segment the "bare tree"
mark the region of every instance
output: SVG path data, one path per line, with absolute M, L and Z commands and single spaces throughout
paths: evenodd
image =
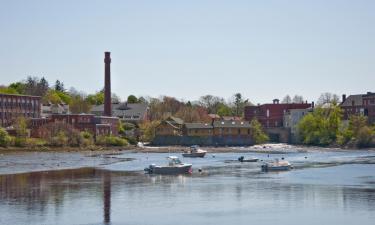
M 304 100 L 303 96 L 299 95 L 294 95 L 292 102 L 295 103 L 303 103 L 304 101 Z
M 283 98 L 282 103 L 288 104 L 293 102 L 292 101 L 292 100 L 290 96 L 288 95 L 287 95 Z
M 337 104 L 339 101 L 339 96 L 335 94 L 327 92 L 323 93 L 322 93 L 319 98 L 317 102 L 319 106 L 320 105 L 323 105 L 328 103 L 329 104 Z
M 224 99 L 220 97 L 216 96 L 209 95 L 205 95 L 200 97 L 199 102 L 198 104 L 203 107 L 207 109 L 208 113 L 217 113 L 218 109 L 220 105 L 220 104 L 224 103 Z

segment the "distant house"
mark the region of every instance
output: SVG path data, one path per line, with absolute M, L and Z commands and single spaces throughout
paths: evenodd
M 184 123 L 181 119 L 174 117 L 170 117 L 160 123 L 155 132 L 157 136 L 205 136 L 250 136 L 250 123 L 247 121 L 226 121 L 222 120 L 218 121 L 214 121 L 210 123 Z
M 43 103 L 41 107 L 41 117 L 45 117 L 43 118 L 49 117 L 53 114 L 68 114 L 70 113 L 69 109 L 69 105 L 65 103 L 61 102 L 62 103 L 55 104 L 48 102 L 50 103 Z
M 148 105 L 144 103 L 128 103 L 124 102 L 122 103 L 118 103 L 112 104 L 112 115 L 121 119 L 122 121 L 134 123 L 138 123 L 147 120 L 149 117 L 149 112 Z M 103 115 L 104 111 L 104 105 L 98 105 L 93 107 L 91 110 L 91 113 L 96 115 L 99 116 Z
M 284 127 L 283 122 L 284 116 L 288 110 L 295 109 L 307 109 L 313 107 L 313 103 L 279 103 L 279 99 L 274 99 L 272 104 L 266 104 L 255 106 L 245 106 L 245 120 L 250 121 L 255 118 L 262 124 L 262 126 L 267 128 L 271 127 Z
M 346 97 L 345 93 L 342 97 L 342 102 L 340 106 L 343 110 L 343 116 L 345 120 L 349 119 L 351 115 L 361 115 L 368 116 L 369 120 L 369 122 L 374 123 L 375 123 L 375 93 L 371 92 L 367 92 L 367 94 L 361 94 L 351 95 L 347 97 Z
M 226 121 L 222 120 L 224 121 L 215 121 L 213 124 L 214 132 L 213 132 L 215 136 L 250 136 L 250 129 L 251 127 L 249 122 L 247 121 Z
M 184 126 L 183 131 L 184 135 L 189 136 L 212 136 L 213 134 L 213 125 L 210 123 L 185 123 Z
M 180 118 L 170 117 L 162 121 L 160 125 L 155 128 L 155 139 L 153 140 L 153 144 L 160 145 L 191 145 L 195 144 L 204 145 L 219 145 L 223 146 L 228 145 L 250 145 L 254 143 L 251 137 L 250 123 L 247 121 L 236 121 L 214 120 L 210 123 L 201 122 L 197 123 L 184 123 Z
M 165 136 L 180 136 L 182 135 L 184 122 L 182 119 L 175 117 L 171 116 L 161 122 L 155 129 L 155 133 L 156 135 Z

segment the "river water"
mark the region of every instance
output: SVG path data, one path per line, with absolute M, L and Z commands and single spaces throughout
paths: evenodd
M 168 153 L 132 153 L 126 152 L 112 156 L 120 160 L 82 168 L 0 175 L 0 224 L 143 224 L 224 224 L 310 224 L 374 224 L 375 218 L 375 152 L 354 150 L 350 151 L 331 151 L 308 149 L 304 151 L 287 151 L 281 154 L 257 153 L 211 153 L 202 159 L 182 159 L 193 164 L 193 175 L 165 176 L 144 174 L 142 169 L 152 163 L 163 164 Z M 295 169 L 285 172 L 260 172 L 260 163 L 241 163 L 235 160 L 241 155 L 257 157 L 264 161 L 283 157 L 294 165 Z

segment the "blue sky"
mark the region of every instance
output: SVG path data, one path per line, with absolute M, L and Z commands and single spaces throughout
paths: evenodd
M 310 101 L 317 99 L 322 92 L 327 92 L 352 94 L 375 90 L 375 1 L 316 0 L 306 1 L 299 0 L 291 1 L 274 0 L 244 1 L 197 0 L 185 1 L 150 0 L 118 1 L 75 1 L 2 0 L 0 10 L 0 84 L 6 84 L 23 79 L 28 75 L 45 76 L 50 83 L 60 78 L 68 88 L 72 86 L 87 93 L 102 89 L 104 74 L 104 51 L 112 51 L 112 90 L 124 99 L 128 94 L 156 96 L 168 95 L 187 100 L 193 100 L 202 95 L 211 94 L 227 98 L 239 91 L 254 103 L 270 102 L 274 98 L 297 94 L 302 95 Z

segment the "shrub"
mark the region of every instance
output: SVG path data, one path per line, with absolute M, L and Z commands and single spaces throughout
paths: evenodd
M 25 147 L 27 143 L 26 138 L 24 137 L 15 137 L 14 142 L 14 146 L 19 147 Z
M 85 147 L 90 146 L 94 144 L 93 136 L 89 132 L 85 131 L 80 133 L 81 141 L 80 146 Z
M 6 146 L 10 145 L 11 141 L 11 138 L 8 133 L 5 129 L 0 127 L 0 146 L 3 147 L 8 147 Z
M 98 136 L 96 139 L 96 143 L 97 145 L 110 146 L 124 146 L 128 145 L 128 144 L 127 140 L 119 137 L 111 136 Z
M 42 147 L 46 145 L 48 143 L 45 140 L 36 138 L 27 138 L 26 141 L 26 146 L 31 147 Z
M 64 132 L 60 131 L 58 134 L 50 139 L 50 143 L 49 143 L 51 146 L 62 147 L 67 145 L 68 143 L 68 137 L 66 136 Z
M 262 126 L 258 121 L 258 120 L 254 118 L 251 122 L 250 124 L 251 136 L 256 144 L 261 144 L 266 142 L 269 141 L 269 137 L 268 136 L 263 130 Z

